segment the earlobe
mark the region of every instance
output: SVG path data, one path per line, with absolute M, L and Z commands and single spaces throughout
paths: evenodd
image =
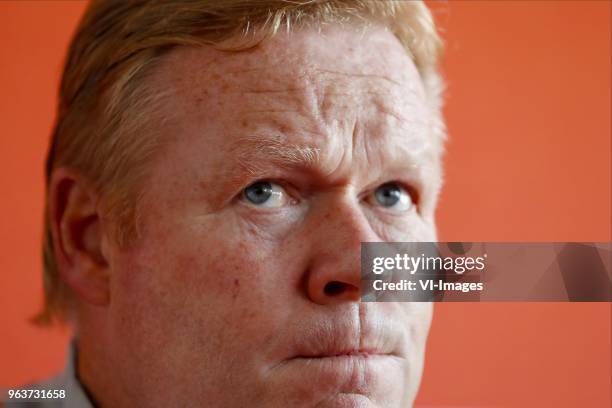
M 98 194 L 86 179 L 70 169 L 58 168 L 53 171 L 49 185 L 49 200 L 47 209 L 52 230 L 54 254 L 61 277 L 74 292 L 78 299 L 99 306 L 107 305 L 110 301 L 109 282 L 109 263 L 103 250 L 105 238 L 101 215 L 98 206 Z

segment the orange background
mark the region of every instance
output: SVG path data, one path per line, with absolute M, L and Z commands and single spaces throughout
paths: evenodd
M 440 239 L 470 241 L 610 241 L 611 224 L 610 113 L 610 5 L 609 1 L 510 2 L 453 1 L 430 3 L 448 44 L 443 68 L 449 85 L 446 112 L 450 136 L 446 165 L 446 183 L 438 214 Z M 12 386 L 49 375 L 63 367 L 68 332 L 56 329 L 44 330 L 32 327 L 25 321 L 41 305 L 40 252 L 43 193 L 43 163 L 54 114 L 54 101 L 64 55 L 71 34 L 85 5 L 76 1 L 46 2 L 0 2 L 0 191 L 0 386 Z M 487 304 L 437 304 L 428 349 L 424 378 L 417 405 L 610 407 L 611 379 L 610 303 L 587 304 L 569 303 L 491 303 Z

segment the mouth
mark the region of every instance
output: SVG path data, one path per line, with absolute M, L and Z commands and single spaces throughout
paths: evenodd
M 313 406 L 322 401 L 334 401 L 333 406 L 372 406 L 370 398 L 385 398 L 397 392 L 390 384 L 407 382 L 410 364 L 405 345 L 407 341 L 403 330 L 388 319 L 376 315 L 374 309 L 371 314 L 362 313 L 359 321 L 347 319 L 346 316 L 330 321 L 321 320 L 308 323 L 303 322 L 299 327 L 291 331 L 291 335 L 278 352 L 281 358 L 274 361 L 266 369 L 266 375 L 278 381 L 279 387 L 285 389 L 301 398 L 311 399 Z M 336 399 L 340 396 L 345 399 L 343 403 Z M 393 378 L 395 382 L 389 382 L 386 378 Z
M 356 398 L 365 398 L 364 396 L 373 395 L 385 389 L 385 377 L 405 378 L 406 361 L 396 353 L 373 349 L 348 348 L 339 350 L 331 349 L 316 353 L 301 353 L 284 360 L 274 368 L 279 378 L 290 378 L 295 380 L 294 384 L 302 395 L 308 395 L 318 398 L 334 395 L 343 395 L 347 398 L 351 395 Z M 347 406 L 362 406 L 351 399 Z
M 293 357 L 290 359 L 323 359 L 344 358 L 365 359 L 383 357 L 398 357 L 395 353 L 372 349 L 345 349 L 341 350 L 331 350 L 320 353 L 308 354 L 300 354 Z
M 347 319 L 341 320 L 334 324 L 314 324 L 299 331 L 294 332 L 294 336 L 290 342 L 284 361 L 306 361 L 310 362 L 323 361 L 365 362 L 394 359 L 403 361 L 404 353 L 404 334 L 387 319 L 379 319 L 375 322 L 366 315 L 362 322 L 356 323 Z
M 407 365 L 407 335 L 404 327 L 378 309 L 362 304 L 359 309 L 354 308 L 341 315 L 304 321 L 302 320 L 298 326 L 294 326 L 275 353 L 276 357 L 270 367 L 282 369 L 291 367 L 299 373 L 304 370 L 321 369 L 329 371 L 340 370 L 363 369 L 382 372 L 391 367 L 403 367 Z
M 342 347 L 333 346 L 329 344 L 331 342 L 325 342 L 327 347 L 320 347 L 321 343 L 315 342 L 319 347 L 311 345 L 314 343 L 309 343 L 306 347 L 298 349 L 296 353 L 291 355 L 276 364 L 272 367 L 278 369 L 280 368 L 297 367 L 298 371 L 318 370 L 347 371 L 351 371 L 358 367 L 364 368 L 369 367 L 396 367 L 404 364 L 404 357 L 393 347 L 354 347 L 350 346 Z

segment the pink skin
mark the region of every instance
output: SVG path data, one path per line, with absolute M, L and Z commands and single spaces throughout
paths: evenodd
M 79 371 L 82 380 L 101 406 L 217 406 L 221 407 L 356 406 L 404 407 L 412 405 L 419 384 L 432 309 L 429 303 L 359 303 L 360 241 L 435 241 L 434 208 L 440 183 L 438 149 L 429 132 L 430 117 L 421 80 L 412 61 L 392 34 L 377 26 L 365 34 L 338 26 L 321 31 L 302 30 L 290 35 L 280 34 L 249 52 L 225 53 L 208 48 L 179 48 L 168 54 L 150 82 L 170 94 L 165 102 L 164 119 L 153 117 L 166 142 L 152 166 L 141 206 L 143 238 L 130 250 L 121 251 L 103 237 L 100 251 L 107 265 L 88 274 L 78 274 L 78 259 L 63 274 L 78 294 Z M 384 208 L 372 196 L 377 187 L 392 181 L 413 190 L 414 207 L 400 210 Z M 243 189 L 256 180 L 273 180 L 281 194 L 277 208 L 260 208 L 242 196 Z M 297 145 L 317 158 L 306 163 L 273 149 Z M 106 284 L 109 298 L 85 295 Z M 78 283 L 99 272 L 106 276 L 89 285 Z M 330 282 L 335 282 L 336 291 L 327 291 Z M 93 231 L 106 231 L 102 224 Z

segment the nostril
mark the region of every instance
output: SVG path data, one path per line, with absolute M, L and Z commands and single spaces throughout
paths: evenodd
M 340 294 L 344 292 L 346 288 L 347 285 L 345 283 L 337 281 L 331 281 L 326 284 L 324 288 L 324 291 L 327 296 L 335 296 Z

